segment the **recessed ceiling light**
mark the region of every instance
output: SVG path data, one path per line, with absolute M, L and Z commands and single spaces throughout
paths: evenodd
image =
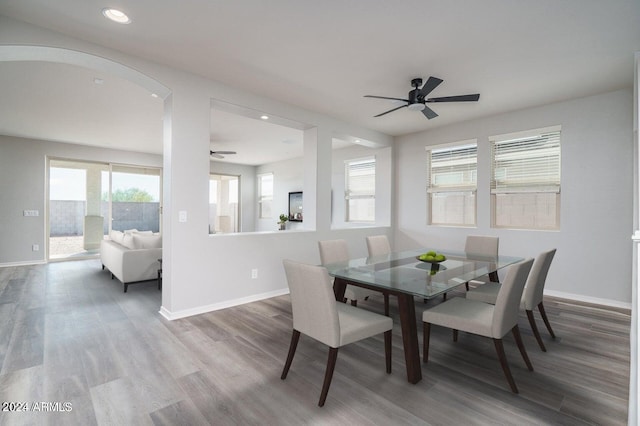
M 152 93 L 151 96 L 154 98 L 158 98 L 158 95 L 156 93 Z
M 107 18 L 115 22 L 122 24 L 129 24 L 131 21 L 129 17 L 123 12 L 117 9 L 109 8 L 104 8 L 101 13 Z
M 266 115 L 262 115 L 260 118 L 263 120 L 267 120 L 270 118 Z
M 103 85 L 104 84 L 104 80 L 100 78 L 94 78 L 94 80 L 93 80 L 95 84 L 99 85 Z

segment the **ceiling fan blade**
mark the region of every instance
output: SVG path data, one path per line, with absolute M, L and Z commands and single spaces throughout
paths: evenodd
M 423 98 L 425 97 L 430 93 L 439 85 L 443 82 L 443 80 L 435 77 L 430 76 L 426 83 L 423 86 L 420 90 L 420 94 Z
M 459 102 L 478 101 L 481 94 L 470 94 L 468 95 L 452 96 L 432 98 L 425 100 L 425 102 Z
M 227 155 L 231 154 L 235 154 L 238 152 L 234 151 L 210 151 L 212 155 L 213 154 L 227 154 Z
M 370 95 L 364 95 L 364 97 L 365 97 L 390 100 L 403 101 L 408 103 L 410 101 L 407 99 L 395 98 L 391 97 L 387 97 Z
M 427 119 L 432 119 L 438 116 L 438 114 L 430 108 L 429 107 L 425 105 L 425 107 L 422 111 L 422 112 Z
M 215 158 L 222 159 L 225 157 L 221 155 L 212 151 L 210 152 L 210 156 Z
M 403 105 L 398 107 L 397 107 L 382 113 L 374 116 L 375 117 L 379 117 L 387 114 L 397 110 L 403 108 L 407 107 L 409 105 Z

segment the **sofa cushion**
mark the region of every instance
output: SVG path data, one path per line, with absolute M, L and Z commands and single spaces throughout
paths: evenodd
M 124 234 L 123 232 L 115 230 L 111 230 L 110 235 L 110 239 L 115 242 L 119 244 L 123 244 Z
M 134 237 L 135 233 L 124 233 L 124 235 L 121 244 L 125 247 L 131 249 L 137 249 Z
M 155 235 L 151 233 L 132 233 L 133 238 L 133 242 L 136 249 L 162 248 L 162 239 L 161 235 Z

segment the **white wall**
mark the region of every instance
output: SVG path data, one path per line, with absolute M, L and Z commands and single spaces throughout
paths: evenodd
M 396 138 L 396 224 L 395 241 L 397 250 L 421 246 L 462 250 L 466 234 L 496 235 L 500 237 L 500 252 L 504 254 L 533 257 L 543 250 L 556 247 L 558 251 L 549 273 L 546 289 L 550 294 L 571 295 L 583 299 L 630 306 L 631 298 L 632 246 L 629 239 L 633 232 L 632 113 L 632 90 L 614 92 L 467 122 Z M 562 163 L 561 192 L 561 230 L 556 232 L 494 229 L 490 228 L 489 155 L 488 136 L 551 126 L 562 125 L 561 148 Z M 425 146 L 478 138 L 478 228 L 453 228 L 427 226 L 426 169 Z
M 171 318 L 191 314 L 287 290 L 282 269 L 282 259 L 287 257 L 304 261 L 318 261 L 317 240 L 337 236 L 345 237 L 354 248 L 354 255 L 366 255 L 364 236 L 376 233 L 390 233 L 389 228 L 330 232 L 330 162 L 331 134 L 346 134 L 386 146 L 391 146 L 392 138 L 377 132 L 256 95 L 187 73 L 0 16 L 0 35 L 4 45 L 32 45 L 56 47 L 80 51 L 128 66 L 170 88 L 171 93 L 165 98 L 163 156 L 164 207 L 163 224 L 163 284 L 162 313 Z M 307 143 L 312 131 L 305 131 L 305 152 L 304 165 L 305 219 L 316 232 L 281 232 L 219 236 L 208 236 L 208 178 L 211 167 L 207 153 L 209 149 L 210 108 L 212 98 L 308 124 L 313 131 L 313 143 Z M 188 222 L 178 222 L 180 212 L 187 212 Z M 259 268 L 258 279 L 252 279 L 250 271 Z M 10 242 L 15 242 L 22 236 L 14 236 Z M 41 180 L 34 185 L 44 185 Z M 32 258 L 25 255 L 23 261 Z
M 0 135 L 0 236 L 0 265 L 42 262 L 46 260 L 46 180 L 46 157 L 149 166 L 160 167 L 163 160 L 158 155 L 103 149 L 99 148 Z M 23 217 L 23 210 L 39 210 L 39 217 Z M 40 251 L 32 251 L 32 244 L 40 245 Z

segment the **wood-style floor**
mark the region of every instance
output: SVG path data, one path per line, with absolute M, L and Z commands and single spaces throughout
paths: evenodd
M 158 314 L 161 298 L 155 282 L 132 285 L 125 295 L 119 282 L 112 281 L 97 259 L 32 266 L 0 268 L 0 402 L 71 402 L 71 412 L 0 412 L 0 425 L 166 425 L 375 425 L 584 424 L 613 425 L 627 424 L 630 312 L 551 299 L 544 302 L 558 340 L 552 341 L 540 320 L 539 326 L 549 352 L 540 352 L 523 311 L 519 323 L 535 372 L 528 372 L 510 335 L 505 338 L 505 349 L 520 395 L 511 394 L 496 357 L 493 343 L 488 339 L 461 333 L 457 343 L 452 343 L 450 330 L 432 327 L 430 362 L 422 365 L 423 380 L 415 385 L 407 383 L 397 309 L 392 298 L 393 336 L 393 373 L 386 375 L 382 335 L 340 349 L 336 370 L 325 407 L 317 407 L 327 356 L 327 348 L 303 335 L 286 381 L 279 380 L 291 336 L 290 297 L 284 296 L 170 322 Z M 365 308 L 383 312 L 382 296 L 361 304 Z M 439 301 L 416 305 L 419 320 L 423 309 Z

